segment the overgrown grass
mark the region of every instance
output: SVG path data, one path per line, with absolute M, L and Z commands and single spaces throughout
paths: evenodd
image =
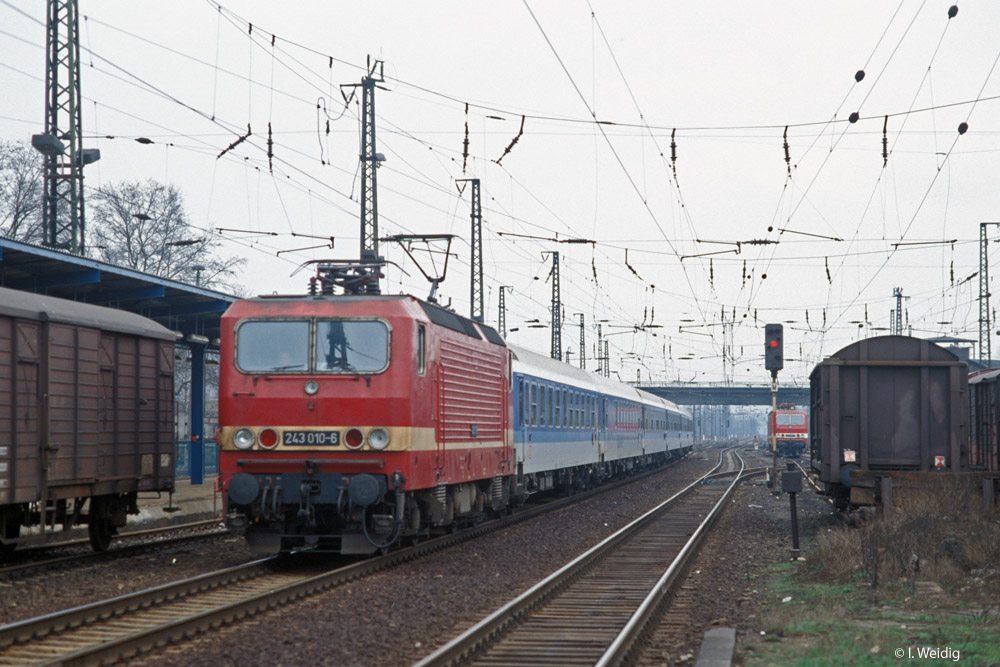
M 818 547 L 808 558 L 819 580 L 847 581 L 860 572 L 874 589 L 903 580 L 928 579 L 947 585 L 969 579 L 989 582 L 1000 595 L 1000 525 L 1000 510 L 984 505 L 978 488 L 943 477 L 929 486 L 898 494 L 896 506 L 880 516 L 864 518 L 856 528 L 843 526 L 818 536 Z
M 1000 665 L 1000 510 L 984 506 L 976 492 L 942 479 L 933 487 L 898 495 L 895 509 L 880 516 L 868 516 L 855 527 L 841 526 L 823 531 L 805 560 L 776 565 L 762 579 L 762 591 L 770 602 L 763 613 L 751 620 L 752 634 L 746 638 L 741 651 L 747 665 L 793 664 L 798 665 L 897 665 L 917 659 L 917 650 L 930 648 L 951 649 L 952 653 L 936 659 L 919 659 L 920 664 L 955 664 L 956 651 L 961 664 Z M 902 660 L 894 653 L 900 649 L 906 652 Z

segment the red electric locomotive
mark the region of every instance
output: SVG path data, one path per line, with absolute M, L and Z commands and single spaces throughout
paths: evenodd
M 350 296 L 310 295 L 255 298 L 233 304 L 222 317 L 219 405 L 220 478 L 227 500 L 227 524 L 233 532 L 243 533 L 254 551 L 272 553 L 306 547 L 348 554 L 372 553 L 402 539 L 427 534 L 433 526 L 473 520 L 507 505 L 512 477 L 510 355 L 501 337 L 491 328 L 411 296 Z
M 769 414 L 768 425 L 768 444 L 772 443 L 772 436 L 775 436 L 776 445 L 779 456 L 790 458 L 800 457 L 805 448 L 808 440 L 808 419 L 806 411 L 793 409 L 794 404 L 780 404 L 777 410 Z

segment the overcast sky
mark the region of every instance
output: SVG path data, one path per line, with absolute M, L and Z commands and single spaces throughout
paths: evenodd
M 496 325 L 499 286 L 509 285 L 507 324 L 512 342 L 548 352 L 551 250 L 560 252 L 564 343 L 578 363 L 578 312 L 585 316 L 588 357 L 592 355 L 598 320 L 611 334 L 612 365 L 623 379 L 763 382 L 763 323 L 784 322 L 787 360 L 782 382 L 804 382 L 816 362 L 859 337 L 887 332 L 895 287 L 902 287 L 914 336 L 978 336 L 978 264 L 979 222 L 998 220 L 999 97 L 1000 2 L 965 3 L 950 21 L 947 2 L 525 2 L 170 2 L 80 0 L 84 146 L 101 148 L 102 160 L 85 170 L 88 189 L 126 179 L 156 179 L 181 189 L 192 224 L 225 240 L 225 252 L 247 257 L 246 286 L 253 293 L 302 293 L 309 272 L 291 273 L 308 259 L 357 257 L 359 244 L 359 110 L 356 98 L 345 106 L 340 85 L 360 82 L 368 55 L 385 61 L 385 81 L 376 94 L 377 150 L 387 158 L 378 173 L 380 233 L 458 234 L 440 298 L 461 313 L 469 314 L 469 191 L 459 194 L 455 179 L 482 178 L 487 322 Z M 44 2 L 0 0 L 0 139 L 26 140 L 44 128 Z M 382 291 L 426 296 L 430 286 L 400 247 L 383 243 L 381 253 L 403 268 L 390 268 Z M 323 242 L 305 235 L 335 238 L 335 248 L 287 252 Z M 216 157 L 249 127 L 253 136 L 220 158 Z M 594 244 L 554 242 L 556 238 L 590 239 Z M 274 158 L 266 157 L 269 124 Z M 469 152 L 462 158 L 467 123 Z

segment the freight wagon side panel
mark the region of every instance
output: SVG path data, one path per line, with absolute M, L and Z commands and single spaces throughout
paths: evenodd
M 158 453 L 159 409 L 158 391 L 159 387 L 157 367 L 158 361 L 157 341 L 146 339 L 138 339 L 137 362 L 137 372 L 139 428 L 138 437 L 134 444 L 137 457 L 138 474 L 143 477 L 153 476 L 156 471 L 156 457 Z
M 974 382 L 970 376 L 970 439 L 969 466 L 972 471 L 1000 472 L 1000 447 L 998 437 L 1000 430 L 1000 385 L 996 371 L 986 371 L 987 377 L 977 377 Z
M 118 391 L 118 337 L 109 333 L 103 333 L 100 340 L 98 356 L 100 373 L 99 381 L 98 440 L 98 475 L 103 479 L 115 478 L 119 473 L 119 433 L 121 425 L 121 409 Z
M 39 323 L 8 317 L 0 318 L 0 328 L 10 344 L 2 346 L 9 352 L 3 365 L 4 375 L 9 379 L 3 393 L 3 402 L 9 417 L 5 422 L 3 430 L 4 441 L 0 446 L 7 447 L 6 458 L 7 468 L 4 488 L 0 488 L 0 501 L 7 503 L 17 503 L 33 501 L 40 497 L 41 447 L 42 403 L 39 383 L 41 358 L 40 349 L 40 327 Z
M 163 478 L 173 478 L 174 466 L 174 458 L 173 454 L 175 414 L 174 399 L 175 344 L 161 341 L 154 341 L 157 347 L 157 363 L 155 369 L 158 384 L 157 395 L 157 417 L 158 431 L 155 435 L 156 447 L 154 453 L 154 464 L 157 489 L 163 488 L 164 484 Z
M 15 458 L 17 454 L 18 435 L 17 422 L 18 413 L 17 406 L 18 377 L 17 370 L 17 350 L 15 346 L 15 320 L 8 317 L 0 317 L 0 504 L 5 504 L 13 501 L 15 490 L 14 484 Z

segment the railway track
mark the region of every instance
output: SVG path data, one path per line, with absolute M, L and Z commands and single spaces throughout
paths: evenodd
M 595 546 L 420 662 L 416 667 L 426 667 L 464 663 L 478 665 L 558 664 L 563 665 L 608 665 L 622 662 L 650 619 L 654 618 L 689 559 L 739 481 L 743 478 L 744 463 L 735 450 L 726 450 L 714 470 Z
M 517 514 L 482 524 L 458 534 L 442 536 L 408 548 L 330 571 L 294 570 L 289 567 L 306 556 L 298 553 L 290 559 L 269 558 L 128 595 L 0 627 L 0 665 L 35 663 L 69 665 L 110 663 L 131 658 L 172 642 L 182 641 L 215 628 L 368 575 L 541 514 L 647 476 L 643 474 L 540 506 L 527 508 Z
M 106 552 L 89 551 L 9 564 L 0 567 L 0 576 L 11 575 L 21 575 L 50 568 L 59 565 L 67 565 L 108 559 L 143 552 L 148 549 L 195 540 L 228 535 L 226 531 L 218 528 L 219 520 L 214 519 L 172 526 L 123 533 L 118 536 L 118 540 L 143 540 L 139 542 L 118 545 Z M 29 557 L 39 552 L 47 552 L 56 549 L 88 544 L 90 540 L 82 539 L 64 542 L 14 553 L 14 558 Z M 202 528 L 207 529 L 200 532 L 157 539 L 148 539 L 167 533 L 185 530 L 196 530 Z

